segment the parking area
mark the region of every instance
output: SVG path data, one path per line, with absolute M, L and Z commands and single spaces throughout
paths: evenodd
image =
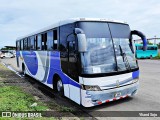
M 150 60 L 144 59 L 142 60 L 138 60 L 139 65 L 140 69 L 140 78 L 139 80 L 140 84 L 138 94 L 132 98 L 129 98 L 116 101 L 108 103 L 98 106 L 91 108 L 84 108 L 82 107 L 80 108 L 87 112 L 91 115 L 94 116 L 94 112 L 92 111 L 159 111 L 160 109 L 160 69 L 160 60 Z M 10 58 L 12 59 L 1 59 L 1 61 L 8 65 L 10 65 L 15 69 L 18 71 L 18 70 L 16 67 L 16 62 L 15 58 Z M 76 106 L 76 103 L 71 104 L 75 106 Z

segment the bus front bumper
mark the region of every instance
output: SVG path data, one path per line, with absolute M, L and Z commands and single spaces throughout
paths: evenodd
M 132 95 L 136 94 L 139 84 L 139 82 L 136 82 L 136 83 L 129 85 L 117 88 L 107 90 L 97 91 L 89 91 L 81 89 L 81 104 L 85 107 L 90 107 L 102 104 L 103 103 L 105 103 L 121 99 L 131 96 L 134 96 Z

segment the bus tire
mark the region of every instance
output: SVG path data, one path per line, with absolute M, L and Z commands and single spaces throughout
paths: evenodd
M 64 95 L 64 89 L 62 81 L 60 77 L 55 77 L 57 78 L 53 81 L 55 81 L 54 84 L 54 89 L 59 95 L 63 97 Z

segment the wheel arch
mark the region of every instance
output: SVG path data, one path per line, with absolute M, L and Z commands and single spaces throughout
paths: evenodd
M 63 82 L 59 74 L 55 73 L 53 76 L 52 82 L 53 86 L 53 88 L 56 92 L 57 91 L 57 87 L 56 86 L 59 79 L 61 79 L 62 83 L 63 83 Z

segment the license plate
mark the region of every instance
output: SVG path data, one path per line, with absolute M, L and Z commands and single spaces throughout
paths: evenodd
M 114 96 L 116 97 L 120 97 L 121 96 L 121 92 L 117 92 L 117 94 L 116 92 Z

